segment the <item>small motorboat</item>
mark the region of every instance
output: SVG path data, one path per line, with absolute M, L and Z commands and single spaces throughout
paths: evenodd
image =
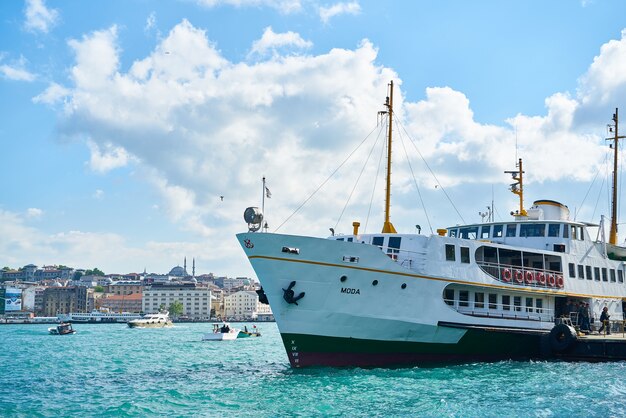
M 247 326 L 244 326 L 244 329 L 239 331 L 238 337 L 237 338 L 260 337 L 262 335 L 254 324 L 252 331 L 248 331 Z
M 204 341 L 212 341 L 233 340 L 237 339 L 240 333 L 240 330 L 233 328 L 227 323 L 222 323 L 221 325 L 216 323 L 213 326 L 212 332 L 205 334 L 202 339 Z
M 73 334 L 76 332 L 73 328 L 71 323 L 65 323 L 63 322 L 56 326 L 57 327 L 52 327 L 48 328 L 48 330 L 49 334 L 54 335 L 64 335 Z

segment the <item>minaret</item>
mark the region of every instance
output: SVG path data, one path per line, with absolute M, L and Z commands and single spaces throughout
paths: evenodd
M 184 267 L 184 273 L 187 274 L 186 265 L 186 255 L 184 258 L 184 264 L 183 269 Z
M 195 277 L 195 256 L 192 260 L 192 277 L 196 278 Z

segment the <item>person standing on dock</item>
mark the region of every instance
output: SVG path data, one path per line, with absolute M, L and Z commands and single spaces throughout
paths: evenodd
M 605 306 L 602 312 L 600 317 L 600 321 L 602 324 L 601 328 L 599 330 L 600 335 L 605 328 L 606 326 L 606 334 L 610 334 L 610 330 L 609 321 L 610 315 L 608 312 L 608 307 Z
M 580 326 L 580 330 L 584 332 L 590 332 L 590 312 L 589 303 L 582 302 L 580 306 L 578 313 L 578 318 Z

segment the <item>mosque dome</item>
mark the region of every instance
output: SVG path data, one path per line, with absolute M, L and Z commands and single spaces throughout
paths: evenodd
M 188 276 L 188 274 L 184 268 L 180 266 L 175 266 L 177 267 L 172 268 L 169 273 L 170 276 L 181 277 L 182 277 Z

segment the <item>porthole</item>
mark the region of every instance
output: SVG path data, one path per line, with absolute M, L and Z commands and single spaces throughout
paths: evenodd
M 347 276 L 344 275 L 340 277 L 340 281 L 343 282 L 345 282 L 347 280 Z
M 406 283 L 403 283 L 401 286 L 402 289 L 405 289 L 407 287 Z
M 372 285 L 375 286 L 378 284 L 378 280 L 373 280 Z

